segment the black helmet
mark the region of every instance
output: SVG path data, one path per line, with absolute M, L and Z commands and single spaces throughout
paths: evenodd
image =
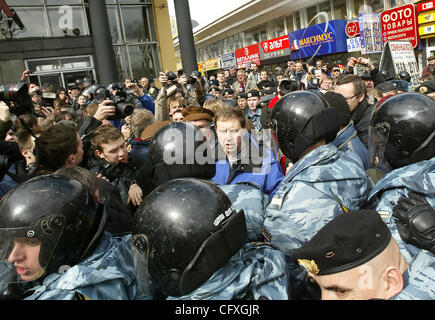
M 10 273 L 7 282 L 40 280 L 51 273 L 60 272 L 65 268 L 72 267 L 88 256 L 98 243 L 99 237 L 102 233 L 105 221 L 105 213 L 92 196 L 77 180 L 54 174 L 37 177 L 27 181 L 5 195 L 0 202 L 0 269 L 9 269 Z M 20 243 L 40 244 L 39 255 L 39 262 L 40 268 L 26 270 L 27 265 L 26 261 L 21 262 L 13 258 L 20 246 L 16 247 Z M 0 283 L 2 290 L 9 284 Z M 22 280 L 16 279 L 19 274 Z M 7 262 L 11 256 L 13 261 Z M 14 268 L 11 262 L 15 262 Z M 1 277 L 0 282 L 5 278 Z
M 370 161 L 373 166 L 380 162 L 386 161 L 391 168 L 398 168 L 424 160 L 429 159 L 435 155 L 435 103 L 431 98 L 417 93 L 403 93 L 388 98 L 377 107 L 372 116 L 369 132 L 369 151 Z
M 411 81 L 411 77 L 409 73 L 406 71 L 401 71 L 398 76 L 398 79 L 401 80 L 406 80 L 404 81 L 409 82 Z
M 339 118 L 338 111 L 334 108 L 330 108 L 328 104 L 320 95 L 307 91 L 295 91 L 289 93 L 280 99 L 272 109 L 270 125 L 273 130 L 278 142 L 278 144 L 283 154 L 293 162 L 297 161 L 302 153 L 310 146 L 323 138 L 328 143 L 334 140 L 339 129 Z
M 380 71 L 384 79 L 384 81 L 394 80 L 393 79 L 393 77 L 389 74 L 387 70 L 383 69 Z
M 152 181 L 155 186 L 172 179 L 186 177 L 192 177 L 206 179 L 210 179 L 214 177 L 216 168 L 208 143 L 201 131 L 191 123 L 181 122 L 175 122 L 166 125 L 158 130 L 154 135 L 148 151 L 147 164 L 151 170 L 150 175 Z
M 122 82 L 114 82 L 110 83 L 107 87 L 108 90 L 119 90 L 123 89 L 124 86 Z
M 238 252 L 247 239 L 247 234 L 244 215 L 243 211 L 236 212 L 232 207 L 231 201 L 221 189 L 210 182 L 204 180 L 189 178 L 171 180 L 157 188 L 146 197 L 136 213 L 136 223 L 133 229 L 131 241 L 136 271 L 136 277 L 140 290 L 146 294 L 149 282 L 146 275 L 151 277 L 153 283 L 165 294 L 171 296 L 183 296 L 196 289 Z M 206 199 L 208 205 L 203 205 Z
M 108 90 L 103 86 L 99 84 L 92 84 L 88 86 L 84 88 L 83 88 L 80 94 L 84 96 L 88 99 L 88 101 L 95 99 L 105 98 L 108 97 Z

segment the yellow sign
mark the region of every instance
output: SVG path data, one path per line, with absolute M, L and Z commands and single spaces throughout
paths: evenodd
M 333 32 L 329 32 L 327 33 L 326 33 L 319 35 L 308 37 L 304 39 L 300 39 L 299 41 L 299 45 L 302 47 L 309 45 L 316 45 L 314 44 L 329 42 L 334 41 Z
M 435 21 L 435 10 L 430 11 L 418 14 L 418 24 L 423 24 L 433 22 Z
M 419 33 L 421 38 L 425 38 L 435 36 L 435 24 L 428 24 L 430 25 L 420 26 L 419 29 Z
M 205 63 L 205 70 L 210 71 L 208 70 L 213 70 L 218 69 L 218 62 L 217 58 L 211 58 L 213 59 L 206 60 Z

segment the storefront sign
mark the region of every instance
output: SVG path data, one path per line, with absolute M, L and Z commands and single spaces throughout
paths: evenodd
M 421 38 L 426 38 L 435 36 L 435 24 L 427 24 L 429 25 L 421 26 L 419 28 L 419 34 Z
M 382 12 L 381 15 L 382 39 L 384 45 L 387 41 L 404 40 L 409 40 L 412 44 L 415 49 L 419 43 L 417 20 L 416 13 L 414 5 L 410 4 L 398 7 L 388 10 Z
M 292 32 L 289 35 L 289 41 L 293 44 L 296 40 L 298 45 L 297 50 L 292 50 L 291 55 L 292 60 L 297 59 L 317 56 L 347 51 L 346 34 L 345 32 L 346 20 L 333 20 L 326 23 L 322 23 Z
M 260 66 L 260 57 L 258 44 L 255 44 L 250 46 L 238 49 L 235 51 L 236 59 L 236 67 L 239 68 L 244 68 L 249 67 L 251 63 L 255 63 Z
M 213 58 L 205 61 L 205 70 L 207 71 L 214 70 L 218 69 L 218 63 L 217 58 Z
M 347 39 L 347 51 L 350 52 L 361 51 L 362 48 L 361 43 L 361 37 L 357 37 L 355 38 L 351 38 Z
M 418 3 L 417 11 L 420 12 L 426 11 L 429 10 L 435 9 L 435 0 L 431 0 L 433 1 L 430 1 L 422 3 Z
M 419 25 L 434 22 L 435 20 L 435 10 L 431 10 L 433 11 L 427 11 L 418 15 L 418 23 Z
M 398 74 L 402 71 L 407 71 L 411 76 L 412 84 L 415 88 L 419 83 L 419 78 L 420 74 L 414 51 L 413 44 L 409 41 L 388 41 L 381 56 L 380 67 L 381 70 L 387 70 L 391 74 Z
M 260 59 L 262 61 L 264 60 L 281 56 L 290 56 L 289 41 L 288 34 L 274 39 L 269 40 L 259 43 L 259 47 Z
M 351 38 L 354 37 L 359 36 L 360 34 L 360 30 L 358 21 L 348 21 L 345 28 L 346 35 Z
M 372 14 L 359 14 L 358 19 L 360 28 L 361 42 L 361 54 L 369 54 L 378 53 L 382 52 L 382 38 L 380 25 L 381 23 L 379 14 L 376 13 Z
M 235 68 L 236 66 L 236 57 L 234 52 L 232 52 L 217 57 L 219 68 L 224 69 Z

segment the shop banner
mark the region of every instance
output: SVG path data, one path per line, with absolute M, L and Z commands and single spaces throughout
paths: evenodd
M 415 49 L 418 45 L 419 41 L 417 19 L 415 8 L 413 4 L 410 4 L 398 7 L 388 10 L 381 12 L 381 22 L 383 45 L 388 41 L 405 40 L 403 41 L 409 40 L 412 44 Z
M 384 48 L 381 58 L 380 65 L 380 70 L 386 70 L 392 75 L 397 75 L 402 71 L 406 71 L 410 74 L 412 81 L 412 86 L 415 87 L 419 84 L 419 70 L 412 43 L 409 41 L 388 41 Z
M 340 52 L 346 52 L 347 48 L 345 28 L 347 21 L 345 20 L 333 20 L 326 23 L 322 23 L 292 32 L 289 35 L 289 42 L 293 44 L 296 40 L 297 46 L 292 45 L 291 58 L 292 60 L 329 54 Z
M 235 68 L 236 66 L 236 56 L 234 52 L 229 53 L 225 54 L 217 57 L 219 68 L 224 69 Z
M 205 70 L 207 71 L 214 70 L 218 69 L 218 63 L 217 58 L 213 58 L 205 61 Z
M 373 14 L 359 14 L 358 19 L 360 28 L 361 44 L 362 49 L 361 50 L 361 54 L 369 54 L 378 53 L 382 52 L 383 45 L 381 32 L 380 19 L 380 15 L 375 13 Z
M 355 38 L 351 38 L 347 39 L 347 50 L 348 52 L 352 52 L 361 51 L 362 47 L 361 46 L 361 37 L 357 37 Z
M 239 68 L 244 68 L 249 67 L 251 63 L 255 63 L 260 66 L 260 59 L 258 43 L 253 45 L 246 47 L 238 49 L 235 51 L 236 59 L 236 67 Z
M 264 60 L 282 56 L 290 56 L 289 39 L 288 35 L 279 37 L 259 43 L 259 47 L 260 59 L 262 61 Z

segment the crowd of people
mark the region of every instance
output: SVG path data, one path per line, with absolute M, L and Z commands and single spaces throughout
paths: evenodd
M 48 300 L 52 299 L 205 300 L 410 299 L 431 300 L 435 298 L 435 78 L 435 56 L 422 72 L 420 84 L 414 85 L 408 72 L 391 75 L 375 66 L 367 57 L 350 58 L 345 67 L 331 66 L 322 60 L 288 61 L 287 68 L 252 65 L 242 69 L 217 70 L 213 75 L 205 76 L 196 71 L 188 75 L 184 70 L 159 72 L 159 89 L 154 80 L 143 77 L 138 81 L 129 78 L 104 86 L 87 77 L 67 89 L 29 83 L 27 69 L 19 82 L 1 87 L 0 99 L 0 299 Z

